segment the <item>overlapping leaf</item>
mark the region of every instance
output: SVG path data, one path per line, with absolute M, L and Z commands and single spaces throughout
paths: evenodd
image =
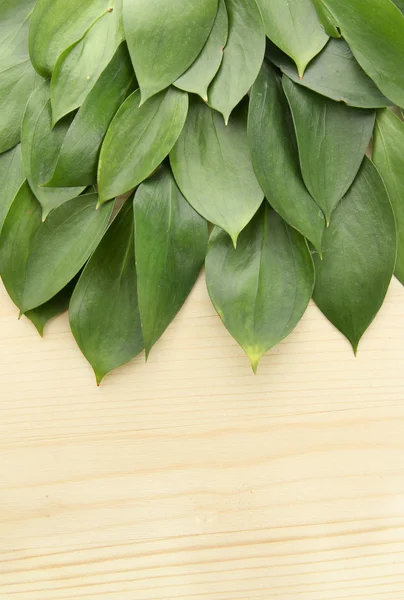
M 9 151 L 0 155 L 0 231 L 1 231 L 6 215 L 18 191 L 25 179 L 22 161 L 21 146 L 17 145 L 16 147 Z
M 329 36 L 337 38 L 341 37 L 341 34 L 336 23 L 335 19 L 328 9 L 323 3 L 322 0 L 312 0 L 317 13 L 319 19 L 324 28 L 325 31 Z

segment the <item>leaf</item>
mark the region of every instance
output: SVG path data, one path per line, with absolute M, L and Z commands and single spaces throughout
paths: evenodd
M 153 2 L 149 0 L 124 0 L 123 7 L 123 16 L 126 39 L 141 92 L 141 100 L 142 104 L 150 97 L 166 88 L 175 81 L 190 67 L 201 51 L 211 31 L 217 12 L 218 0 L 198 0 L 198 2 L 185 2 L 181 0 L 157 0 Z
M 395 216 L 397 228 L 397 260 L 395 268 L 395 275 L 404 285 L 404 185 L 403 168 L 404 146 L 404 123 L 389 110 L 384 110 L 378 112 L 376 123 L 373 148 L 373 160 L 382 178 L 387 189 Z
M 290 225 L 299 231 L 312 242 L 315 247 L 320 251 L 324 225 L 323 213 L 310 195 L 305 186 L 301 174 L 297 146 L 291 113 L 279 78 L 273 67 L 264 63 L 259 76 L 254 85 L 251 92 L 248 122 L 248 134 L 251 157 L 255 173 L 269 203 Z
M 123 31 L 121 27 L 121 8 L 119 4 L 123 1 L 110 0 L 110 9 L 100 15 L 89 28 L 81 39 L 70 46 L 60 55 L 52 75 L 51 86 L 52 119 L 54 124 L 66 115 L 81 106 L 101 74 L 110 62 L 123 38 Z
M 188 95 L 172 87 L 150 99 L 147 103 L 139 107 L 140 95 L 139 90 L 130 95 L 117 112 L 107 132 L 101 151 L 98 170 L 98 179 L 100 199 L 100 203 L 129 191 L 143 181 L 155 170 L 168 154 L 180 135 L 187 115 L 188 107 Z
M 228 17 L 226 7 L 224 0 L 219 0 L 219 6 L 215 22 L 206 43 L 201 52 L 194 62 L 182 76 L 174 82 L 175 86 L 187 92 L 198 94 L 204 101 L 208 102 L 208 88 L 214 77 L 218 71 L 223 59 L 223 52 L 227 42 L 228 34 Z
M 131 360 L 142 351 L 144 346 L 142 336 L 138 305 L 134 248 L 133 210 L 130 201 L 121 210 L 113 222 L 85 268 L 73 295 L 69 309 L 71 330 L 82 352 L 93 367 L 98 385 L 107 373 Z
M 330 36 L 336 38 L 340 38 L 341 34 L 339 30 L 336 22 L 334 18 L 330 12 L 322 2 L 322 0 L 313 0 L 313 4 L 316 10 L 319 19 L 324 28 L 325 32 Z
M 393 0 L 394 4 L 398 7 L 401 12 L 404 13 L 404 0 Z
M 219 70 L 208 91 L 209 103 L 211 107 L 223 114 L 226 124 L 228 121 L 231 113 L 236 106 L 248 92 L 259 72 L 265 52 L 265 34 L 261 15 L 255 0 L 225 0 L 229 19 L 229 31 L 227 44 L 224 50 L 223 59 Z
M 53 175 L 47 186 L 69 186 L 90 185 L 96 183 L 98 160 L 101 146 L 107 130 L 114 116 L 131 89 L 135 80 L 131 62 L 125 45 L 123 43 L 118 49 L 114 57 L 102 74 L 87 97 L 71 124 L 64 138 Z
M 393 273 L 396 255 L 396 238 L 394 217 L 386 190 L 378 173 L 370 161 L 366 156 L 359 173 L 353 185 L 334 211 L 330 226 L 326 229 L 323 239 L 323 261 L 317 255 L 315 259 L 316 273 L 316 283 L 313 297 L 319 308 L 331 322 L 349 339 L 356 354 L 360 339 L 375 317 L 383 302 Z
M 184 303 L 196 280 L 204 261 L 208 238 L 207 223 L 192 208 L 181 194 L 169 169 L 163 166 L 157 173 L 138 188 L 134 200 L 135 228 L 136 266 L 138 281 L 138 298 L 143 334 L 147 356 L 155 342 L 159 339 Z
M 21 309 L 24 313 L 43 304 L 49 300 L 70 282 L 83 266 L 103 236 L 113 209 L 113 202 L 96 210 L 97 194 L 87 194 L 71 200 L 54 210 L 46 221 L 42 223 L 33 242 L 27 266 L 26 281 Z
M 12 149 L 5 153 L 0 155 L 0 232 L 1 230 L 7 213 L 17 193 L 25 179 L 22 162 L 21 147 L 22 146 L 18 145 Z
M 381 91 L 385 95 L 396 104 L 404 107 L 404 72 L 402 68 L 402 58 L 404 54 L 404 17 L 391 0 L 372 0 L 370 11 L 368 0 L 352 0 L 348 2 L 344 0 L 322 0 L 338 24 L 340 30 L 350 47 L 356 59 L 363 69 L 373 80 Z
M 266 0 L 257 0 L 262 13 L 266 35 L 273 42 L 295 61 L 300 76 L 302 76 L 308 64 L 322 49 L 327 42 L 328 37 L 320 23 L 315 9 L 311 0 Z
M 240 231 L 245 227 L 258 209 L 263 199 L 263 193 L 254 174 L 248 150 L 246 120 L 243 106 L 233 114 L 228 126 L 224 125 L 223 118 L 196 97 L 190 101 L 190 106 L 187 121 L 177 143 L 170 154 L 171 164 L 176 181 L 181 191 L 194 209 L 209 221 L 224 229 L 231 237 L 235 245 Z
M 375 108 L 388 106 L 391 102 L 384 97 L 373 82 L 360 67 L 346 43 L 343 39 L 331 39 L 323 50 L 309 65 L 302 79 L 300 80 L 296 69 L 292 61 L 271 43 L 267 42 L 267 57 L 287 75 L 292 80 L 318 93 L 337 101 L 342 101 L 349 105 L 362 108 Z
M 49 188 L 41 187 L 44 183 L 48 182 L 54 170 L 59 152 L 71 121 L 70 117 L 63 120 L 52 129 L 49 90 L 49 82 L 45 81 L 31 96 L 27 105 L 22 124 L 21 137 L 23 162 L 27 179 L 42 207 L 44 220 L 50 212 L 71 198 L 76 197 L 83 191 L 84 187 L 73 187 Z
M 44 77 L 50 77 L 59 57 L 64 50 L 80 39 L 95 20 L 109 8 L 111 0 L 37 0 L 32 16 L 29 34 L 29 50 L 31 61 L 36 71 Z
M 77 283 L 77 276 L 71 282 L 50 300 L 44 304 L 38 307 L 26 312 L 24 316 L 28 318 L 34 325 L 41 337 L 43 337 L 45 327 L 49 321 L 67 311 L 72 294 Z
M 283 85 L 292 113 L 296 133 L 303 179 L 309 192 L 324 212 L 327 222 L 329 222 L 332 211 L 351 185 L 361 165 L 371 138 L 375 121 L 375 111 L 350 107 L 342 103 L 338 103 L 294 83 L 284 75 Z
M 236 250 L 232 247 L 229 238 L 217 228 L 212 234 L 206 260 L 206 278 L 209 295 L 225 326 L 247 354 L 251 362 L 252 367 L 255 373 L 260 360 L 265 353 L 292 332 L 304 313 L 311 297 L 314 283 L 314 272 L 312 259 L 304 238 L 297 232 L 289 227 L 268 205 L 264 205 L 240 236 L 239 243 Z

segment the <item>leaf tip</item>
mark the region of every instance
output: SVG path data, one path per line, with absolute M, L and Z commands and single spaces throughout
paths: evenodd
M 99 388 L 106 374 L 106 373 L 102 371 L 98 371 L 95 369 L 94 368 L 94 372 L 96 380 L 96 384 L 98 388 Z
M 257 351 L 257 349 L 251 348 L 246 350 L 248 358 L 249 358 L 251 366 L 252 369 L 254 374 L 257 375 L 258 371 L 258 367 L 263 355 L 262 353 Z

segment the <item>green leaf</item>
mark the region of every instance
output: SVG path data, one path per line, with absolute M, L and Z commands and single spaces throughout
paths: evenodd
M 74 292 L 69 309 L 71 330 L 82 352 L 93 367 L 98 385 L 106 374 L 131 360 L 144 349 L 137 297 L 136 270 L 135 266 L 133 212 L 131 204 L 129 201 L 120 211 L 86 266 Z
M 189 69 L 178 79 L 174 82 L 175 86 L 185 91 L 198 94 L 204 101 L 208 102 L 208 88 L 214 77 L 219 69 L 223 59 L 223 52 L 227 42 L 228 34 L 228 17 L 226 7 L 224 0 L 219 0 L 219 6 L 215 22 L 207 41 L 201 52 Z
M 324 212 L 327 222 L 329 222 L 332 211 L 351 185 L 359 169 L 372 136 L 375 120 L 375 111 L 350 107 L 317 94 L 308 89 L 294 83 L 284 75 L 283 85 L 292 113 L 296 133 L 303 179 L 309 192 Z
M 161 0 L 154 2 L 147 0 L 124 0 L 123 16 L 126 38 L 141 92 L 141 100 L 142 104 L 150 97 L 166 88 L 175 81 L 189 68 L 201 51 L 211 31 L 217 12 L 218 0 L 198 0 L 198 2 L 185 2 L 181 0 Z
M 123 38 L 123 31 L 121 27 L 121 12 L 120 1 L 110 0 L 110 9 L 103 13 L 90 27 L 81 39 L 70 46 L 60 55 L 52 75 L 51 86 L 52 119 L 55 124 L 63 117 L 82 105 L 91 90 L 103 71 L 110 62 Z
M 313 0 L 313 4 L 316 10 L 319 19 L 324 28 L 326 33 L 330 36 L 336 38 L 340 38 L 341 34 L 339 30 L 336 22 L 334 18 L 330 12 L 322 2 L 322 0 Z
M 130 95 L 117 112 L 107 132 L 101 151 L 98 170 L 98 179 L 100 199 L 100 203 L 129 191 L 143 181 L 155 170 L 168 154 L 180 135 L 187 115 L 188 107 L 188 98 L 187 94 L 172 87 L 153 97 L 139 108 L 140 94 L 139 90 Z
M 27 105 L 22 124 L 21 137 L 23 162 L 26 176 L 31 187 L 43 209 L 43 219 L 48 216 L 50 212 L 68 200 L 77 196 L 83 191 L 84 187 L 62 188 L 46 188 L 40 186 L 48 182 L 54 170 L 59 152 L 71 121 L 69 117 L 59 123 L 52 129 L 51 116 L 51 109 L 49 93 L 49 82 L 45 81 L 31 96 Z
M 1 192 L 0 197 L 0 232 L 1 230 L 7 213 L 17 193 L 25 179 L 22 162 L 21 147 L 22 146 L 18 145 L 11 150 L 0 155 L 0 188 Z
M 193 287 L 204 261 L 208 238 L 207 223 L 193 209 L 181 194 L 169 169 L 163 166 L 154 176 L 140 186 L 136 193 L 134 201 L 136 260 L 136 266 L 138 281 L 138 298 L 144 341 L 147 355 L 179 311 Z
M 224 229 L 231 237 L 235 245 L 240 231 L 245 227 L 258 209 L 263 199 L 263 193 L 254 174 L 248 149 L 245 111 L 243 105 L 233 115 L 227 127 L 220 116 L 199 99 L 195 98 L 191 100 L 187 121 L 177 143 L 170 154 L 170 160 L 176 181 L 180 189 L 193 208 L 209 221 Z
M 209 295 L 225 326 L 247 354 L 251 362 L 252 367 L 255 373 L 260 360 L 265 353 L 292 332 L 304 314 L 312 293 L 314 282 L 314 272 L 312 259 L 305 240 L 299 233 L 292 229 L 268 206 L 264 205 L 240 236 L 239 243 L 236 250 L 232 247 L 229 238 L 221 231 L 216 228 L 211 237 L 206 262 L 206 276 Z
M 225 0 L 229 19 L 229 31 L 227 44 L 224 50 L 223 59 L 219 70 L 208 91 L 209 104 L 213 108 L 223 114 L 226 124 L 231 113 L 235 107 L 248 92 L 259 72 L 265 52 L 265 34 L 261 15 L 255 0 Z
M 397 260 L 395 270 L 396 277 L 404 284 L 404 174 L 403 170 L 404 146 L 404 123 L 389 110 L 383 110 L 378 113 L 375 130 L 373 150 L 373 160 L 386 186 L 392 205 L 396 220 L 397 230 Z
M 398 7 L 401 12 L 404 13 L 404 0 L 393 0 L 394 4 Z
M 372 0 L 371 9 L 369 9 L 369 0 L 322 0 L 324 5 L 328 8 L 338 25 L 342 35 L 348 43 L 355 57 L 364 70 L 373 80 L 381 91 L 396 104 L 404 107 L 404 71 L 402 67 L 402 58 L 404 54 L 404 17 L 391 0 Z
M 72 294 L 77 283 L 77 276 L 64 288 L 50 300 L 44 304 L 25 313 L 24 316 L 28 318 L 33 323 L 41 337 L 43 336 L 45 327 L 49 321 L 67 311 Z
M 327 42 L 328 37 L 320 23 L 315 9 L 311 0 L 266 0 L 257 0 L 262 13 L 266 35 L 280 48 L 293 59 L 297 66 L 299 75 L 302 76 L 308 64 L 321 50 Z
M 323 213 L 308 192 L 302 178 L 293 123 L 287 100 L 283 91 L 281 81 L 273 67 L 265 63 L 252 89 L 250 101 L 248 124 L 248 134 L 250 150 L 255 173 L 269 203 L 286 221 L 311 241 L 316 248 L 320 250 L 324 226 Z
M 52 186 L 69 186 L 90 185 L 96 183 L 98 160 L 101 146 L 107 130 L 114 116 L 134 84 L 135 80 L 131 62 L 125 45 L 123 43 L 118 49 L 114 57 L 102 74 L 89 94 L 72 122 L 63 141 L 52 178 L 47 185 Z
M 301 81 L 294 64 L 289 58 L 272 44 L 268 41 L 266 56 L 292 80 L 320 94 L 337 101 L 342 101 L 349 105 L 362 108 L 375 108 L 388 106 L 391 102 L 384 97 L 373 82 L 360 67 L 346 43 L 343 39 L 331 39 L 323 50 L 312 62 L 308 67 Z
M 86 31 L 97 18 L 109 8 L 111 0 L 38 0 L 33 12 L 29 34 L 29 51 L 32 63 L 36 71 L 44 77 L 50 77 L 59 57 L 64 50 L 82 37 Z
M 87 194 L 71 200 L 62 205 L 52 212 L 46 221 L 42 223 L 33 242 L 27 266 L 26 280 L 21 310 L 25 312 L 43 304 L 49 300 L 71 281 L 85 263 L 103 236 L 113 209 L 113 202 L 96 210 L 97 194 Z
M 393 273 L 396 256 L 396 237 L 394 216 L 384 184 L 372 163 L 366 157 L 353 185 L 334 211 L 330 226 L 326 229 L 323 240 L 323 261 L 317 255 L 315 259 L 316 273 L 316 284 L 314 292 L 314 300 L 326 317 L 349 339 L 356 354 L 360 339 L 375 317 L 383 302 Z

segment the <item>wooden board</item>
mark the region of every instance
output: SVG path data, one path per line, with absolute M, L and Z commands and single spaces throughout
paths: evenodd
M 28 321 L 17 322 L 17 311 L 1 291 L 0 307 L 0 488 L 0 599 L 7 600 L 400 600 L 404 599 L 404 289 L 394 280 L 383 309 L 365 337 L 356 360 L 347 343 L 312 304 L 296 332 L 263 360 L 258 377 L 253 377 L 246 358 L 223 327 L 208 300 L 204 282 L 201 278 L 184 309 L 144 365 L 142 357 L 108 377 L 100 389 L 72 339 L 65 316 L 51 323 L 42 341 Z

